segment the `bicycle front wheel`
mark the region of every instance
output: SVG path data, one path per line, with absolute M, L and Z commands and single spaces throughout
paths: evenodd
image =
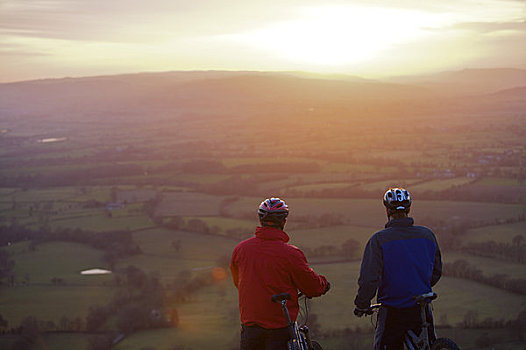
M 323 350 L 322 346 L 316 341 L 313 341 L 311 342 L 312 346 L 310 350 Z
M 452 340 L 448 338 L 438 338 L 433 344 L 431 348 L 431 350 L 459 350 L 459 348 L 457 344 Z

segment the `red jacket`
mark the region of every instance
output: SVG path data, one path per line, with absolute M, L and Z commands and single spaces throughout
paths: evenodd
M 299 308 L 297 296 L 298 290 L 310 297 L 320 296 L 326 291 L 327 281 L 325 277 L 317 274 L 310 268 L 304 255 L 300 249 L 288 243 L 289 237 L 284 231 L 273 227 L 257 227 L 254 237 L 241 242 L 234 249 L 230 266 L 234 283 L 238 289 L 241 321 L 244 325 L 256 325 L 269 329 L 286 327 L 287 323 L 280 304 L 274 303 L 270 300 L 272 295 L 283 293 L 289 293 L 293 298 L 286 303 L 292 320 L 296 320 Z

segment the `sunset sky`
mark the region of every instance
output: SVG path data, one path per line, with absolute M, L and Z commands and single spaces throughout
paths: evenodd
M 0 0 L 0 82 L 56 77 L 113 74 L 130 72 L 184 70 L 298 70 L 328 73 L 341 73 L 375 78 L 469 68 L 502 67 L 526 68 L 526 0 L 394 0 L 390 1 L 360 0 L 352 1 L 316 0 L 198 0 Z

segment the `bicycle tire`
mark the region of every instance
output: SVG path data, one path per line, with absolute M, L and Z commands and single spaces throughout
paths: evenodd
M 311 350 L 323 350 L 322 346 L 316 341 L 312 341 L 311 343 L 312 345 Z
M 452 340 L 448 338 L 438 338 L 433 344 L 431 347 L 431 350 L 459 350 L 459 348 L 457 344 Z

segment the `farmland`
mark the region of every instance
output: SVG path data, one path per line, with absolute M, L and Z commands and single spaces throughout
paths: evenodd
M 248 76 L 227 81 L 195 80 L 188 89 L 178 90 L 183 82 L 174 80 L 176 96 L 156 89 L 156 107 L 130 107 L 112 100 L 111 110 L 100 107 L 107 97 L 90 90 L 78 105 L 65 101 L 59 113 L 38 98 L 28 105 L 5 102 L 0 113 L 0 162 L 0 322 L 0 349 L 115 349 L 119 350 L 236 349 L 239 331 L 238 298 L 227 267 L 233 247 L 241 240 L 251 236 L 257 224 L 256 207 L 267 196 L 283 196 L 292 210 L 285 228 L 293 244 L 302 249 L 316 271 L 327 276 L 333 287 L 327 295 L 310 301 L 314 336 L 330 349 L 342 349 L 353 343 L 358 350 L 371 347 L 372 329 L 369 321 L 352 316 L 362 251 L 369 237 L 384 226 L 387 217 L 380 197 L 389 186 L 407 186 L 415 201 L 411 212 L 416 224 L 431 227 L 437 235 L 445 265 L 444 276 L 436 287 L 435 317 L 439 334 L 452 336 L 464 349 L 478 349 L 491 333 L 489 344 L 499 349 L 523 349 L 526 332 L 523 323 L 526 310 L 526 186 L 525 99 L 506 100 L 492 95 L 447 101 L 413 87 L 409 95 L 393 89 L 397 101 L 361 100 L 335 89 L 318 99 L 315 86 L 332 82 L 283 77 L 262 79 L 283 94 L 275 105 L 277 95 L 255 85 L 260 76 Z M 251 95 L 239 102 L 224 85 L 237 83 L 254 88 L 248 92 L 234 84 L 233 91 Z M 111 274 L 82 276 L 79 272 L 96 268 L 110 270 Z M 71 88 L 66 81 L 50 81 L 58 92 Z M 285 81 L 296 88 L 286 92 L 279 86 Z M 28 337 L 24 330 L 32 329 L 39 338 Z M 21 102 L 32 94 L 20 94 Z

